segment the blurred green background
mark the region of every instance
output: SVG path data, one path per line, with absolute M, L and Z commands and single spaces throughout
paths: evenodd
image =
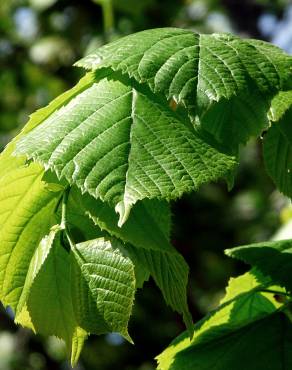
M 284 0 L 112 0 L 113 12 L 109 18 L 102 10 L 103 0 L 0 0 L 0 151 L 28 120 L 28 115 L 76 83 L 83 71 L 70 66 L 82 56 L 106 42 L 140 30 L 157 27 L 171 26 L 189 28 L 199 32 L 231 32 L 246 37 L 255 37 L 270 41 L 292 53 L 292 2 Z M 285 233 L 292 218 L 292 209 L 289 201 L 278 193 L 264 171 L 261 155 L 261 143 L 253 141 L 241 151 L 241 164 L 238 170 L 234 188 L 228 193 L 225 183 L 205 185 L 198 193 L 185 197 L 173 205 L 173 243 L 185 257 L 191 268 L 189 291 L 189 301 L 194 320 L 198 320 L 209 310 L 215 307 L 222 294 L 230 276 L 235 276 L 245 271 L 248 267 L 224 257 L 223 250 L 238 245 L 268 239 L 278 233 Z M 135 342 L 134 347 L 115 334 L 90 338 L 85 347 L 77 368 L 81 370 L 155 370 L 154 357 L 162 351 L 176 335 L 184 329 L 181 319 L 166 306 L 160 293 L 151 280 L 137 293 L 134 311 L 130 324 L 130 333 Z M 12 312 L 0 307 L 0 370 L 25 370 L 70 369 L 63 344 L 55 338 L 44 338 L 14 325 Z

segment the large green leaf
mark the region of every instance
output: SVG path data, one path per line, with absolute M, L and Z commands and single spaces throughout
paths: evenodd
M 252 136 L 257 136 L 268 127 L 267 115 L 273 95 L 281 90 L 291 89 L 292 68 L 292 58 L 277 47 L 262 41 L 250 39 L 242 39 L 230 34 L 215 34 L 209 35 L 197 34 L 189 30 L 170 28 L 143 31 L 126 37 L 104 46 L 79 61 L 76 65 L 90 70 L 94 70 L 109 67 L 116 71 L 120 71 L 142 84 L 147 84 L 155 94 L 162 94 L 169 100 L 186 107 L 192 120 L 196 120 L 196 115 L 200 115 L 200 124 L 227 148 L 236 153 L 239 143 L 245 143 Z
M 273 332 L 279 333 L 279 329 L 276 324 L 273 326 L 273 318 L 275 313 L 282 305 L 277 302 L 272 293 L 267 293 L 262 290 L 261 286 L 268 281 L 253 271 L 230 281 L 226 295 L 218 309 L 209 314 L 195 326 L 195 334 L 192 340 L 188 339 L 187 332 L 178 337 L 162 354 L 158 356 L 159 370 L 185 370 L 190 369 L 206 370 L 204 369 L 228 370 L 241 369 L 241 362 L 236 362 L 240 355 L 239 351 L 244 353 L 246 357 L 251 359 L 248 363 L 252 369 L 264 369 L 253 354 L 257 353 L 258 343 L 255 342 L 260 335 L 263 342 L 267 332 L 255 329 L 259 326 L 263 329 L 260 323 L 264 323 L 263 328 L 271 321 Z M 238 341 L 238 338 L 247 336 L 246 340 Z M 245 360 L 243 369 L 248 364 Z M 280 291 L 281 293 L 281 288 L 274 288 Z M 279 351 L 278 346 L 275 353 Z M 253 334 L 249 336 L 250 331 Z M 276 366 L 270 369 L 276 369 Z M 267 342 L 262 348 L 269 343 Z M 282 319 L 286 322 L 286 318 Z
M 277 313 L 234 331 L 218 339 L 196 345 L 190 345 L 179 341 L 175 342 L 164 352 L 158 358 L 159 370 L 233 370 L 267 370 L 290 369 L 292 366 L 292 353 L 290 349 L 292 344 L 292 325 L 289 319 L 282 313 Z
M 260 91 L 267 93 L 274 91 L 286 89 L 291 85 L 291 74 L 292 58 L 276 47 L 264 42 L 253 40 L 243 40 L 231 34 L 224 34 L 200 35 L 188 30 L 172 28 L 164 28 L 144 31 L 123 38 L 101 48 L 75 64 L 86 69 L 96 69 L 106 67 L 121 71 L 136 79 L 140 83 L 148 83 L 154 93 L 163 93 L 168 99 L 173 98 L 178 102 L 182 101 L 188 108 L 194 106 L 197 98 L 197 104 L 206 100 L 218 101 L 222 98 L 228 98 L 243 91 L 247 92 L 249 80 L 253 80 Z
M 292 58 L 272 45 L 254 40 L 243 40 L 231 35 L 199 35 L 187 30 L 167 28 L 146 31 L 124 38 L 106 46 L 77 64 L 90 69 L 100 69 L 93 85 L 91 76 L 86 89 L 61 109 L 55 112 L 44 122 L 20 141 L 15 153 L 25 154 L 55 171 L 59 178 L 65 178 L 71 183 L 77 184 L 81 190 L 112 204 L 120 215 L 119 226 L 125 222 L 133 204 L 142 199 L 154 197 L 172 199 L 197 188 L 204 182 L 214 180 L 229 173 L 233 164 L 232 160 L 208 145 L 205 140 L 199 138 L 191 123 L 181 111 L 175 112 L 169 107 L 166 98 L 185 105 L 193 118 L 199 113 L 201 126 L 229 151 L 236 153 L 238 144 L 247 141 L 250 136 L 260 134 L 268 125 L 267 114 L 272 96 L 280 90 L 288 89 L 291 84 Z M 112 75 L 111 69 L 119 72 Z M 132 79 L 126 78 L 125 73 Z
M 17 142 L 16 154 L 21 154 L 40 162 L 55 171 L 59 178 L 66 178 L 71 184 L 75 184 L 83 191 L 112 204 L 120 215 L 119 226 L 127 220 L 131 207 L 139 200 L 156 197 L 170 199 L 179 197 L 185 192 L 197 189 L 202 183 L 218 179 L 234 166 L 235 160 L 213 148 L 199 137 L 189 121 L 182 118 L 169 108 L 157 102 L 155 97 L 148 93 L 141 92 L 110 75 L 96 82 L 62 108 L 54 113 L 44 122 Z
M 271 278 L 272 281 L 285 287 L 292 293 L 292 279 L 291 275 L 292 263 L 292 240 L 283 240 L 279 241 L 263 242 L 239 247 L 228 250 L 225 252 L 230 256 L 239 259 L 255 267 L 263 274 Z

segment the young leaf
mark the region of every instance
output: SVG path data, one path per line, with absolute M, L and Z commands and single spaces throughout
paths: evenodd
M 234 166 L 235 162 L 234 158 L 219 152 L 200 138 L 190 123 L 179 116 L 169 108 L 157 102 L 151 94 L 144 93 L 116 79 L 119 76 L 108 76 L 98 81 L 80 94 L 17 142 L 16 154 L 26 156 L 42 163 L 56 172 L 59 178 L 66 178 L 69 183 L 77 185 L 81 190 L 112 204 L 120 215 L 119 227 L 126 222 L 132 205 L 145 198 L 162 198 L 171 199 L 179 197 L 185 192 L 197 189 L 203 182 L 215 180 L 222 176 Z
M 192 343 L 196 344 L 206 342 L 220 337 L 235 330 L 245 326 L 276 311 L 281 305 L 274 298 L 273 293 L 266 293 L 261 290 L 270 285 L 269 280 L 261 276 L 254 269 L 249 272 L 236 278 L 231 278 L 228 285 L 225 296 L 221 301 L 219 307 L 208 315 L 195 326 L 195 336 Z M 283 289 L 276 287 L 277 291 L 282 292 Z
M 45 183 L 41 181 L 43 171 L 40 165 L 34 163 L 28 166 L 20 163 L 24 160 L 8 157 L 5 153 L 1 156 L 0 163 L 4 164 L 6 168 L 5 172 L 0 179 L 0 222 L 1 226 L 0 235 L 1 250 L 0 255 L 0 298 L 4 305 L 9 305 L 16 310 L 25 283 L 27 271 L 32 257 L 42 237 L 47 234 L 54 222 L 53 217 L 54 210 L 61 196 L 60 192 L 52 192 L 47 188 Z M 10 168 L 6 167 L 8 163 L 12 164 Z
M 68 348 L 71 353 L 71 359 L 72 363 L 76 363 L 84 341 L 88 335 L 86 331 L 79 327 L 74 312 L 73 305 L 77 303 L 72 301 L 71 286 L 71 271 L 70 256 L 61 243 L 61 228 L 56 225 L 51 231 L 49 235 L 42 240 L 31 263 L 28 275 L 28 280 L 26 294 L 26 301 L 16 318 L 17 322 L 24 326 L 31 328 L 36 332 L 46 335 L 53 335 L 65 340 Z
M 292 280 L 291 276 L 292 262 L 292 240 L 283 240 L 279 241 L 263 242 L 234 248 L 226 251 L 226 254 L 230 256 L 241 260 L 255 267 L 263 274 L 271 278 L 271 281 L 285 287 L 288 291 L 292 292 Z
M 92 315 L 86 317 L 87 325 L 90 331 L 90 320 L 94 323 L 98 316 L 102 317 L 110 331 L 118 332 L 131 342 L 127 328 L 133 305 L 136 286 L 134 266 L 125 249 L 122 244 L 115 240 L 108 240 L 101 238 L 94 240 L 77 244 L 73 251 L 76 260 L 79 266 L 83 278 L 87 285 L 88 295 L 90 295 L 94 301 L 99 314 L 96 318 Z M 76 304 L 80 304 L 77 300 Z

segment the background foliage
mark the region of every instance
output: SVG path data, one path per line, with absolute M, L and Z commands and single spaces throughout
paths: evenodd
M 190 28 L 200 32 L 232 32 L 240 35 L 256 37 L 271 41 L 292 52 L 292 8 L 288 0 L 248 0 L 239 2 L 235 0 L 180 0 L 138 0 L 127 0 L 113 1 L 115 19 L 113 28 L 104 35 L 101 6 L 89 0 L 2 0 L 0 6 L 0 145 L 1 149 L 19 130 L 26 121 L 28 115 L 74 84 L 80 77 L 81 70 L 71 67 L 72 63 L 105 42 L 133 32 L 154 27 L 173 26 Z M 292 210 L 288 200 L 275 191 L 273 186 L 264 171 L 258 143 L 252 142 L 241 153 L 241 164 L 234 188 L 229 194 L 224 183 L 203 186 L 198 193 L 184 198 L 173 205 L 173 233 L 172 240 L 177 249 L 184 255 L 191 269 L 189 292 L 189 301 L 194 320 L 198 320 L 218 303 L 230 275 L 235 276 L 244 271 L 247 267 L 223 256 L 223 249 L 268 239 L 278 232 L 283 232 L 292 218 Z M 134 312 L 129 329 L 136 346 L 130 345 L 117 335 L 107 335 L 103 337 L 91 337 L 84 349 L 78 368 L 108 370 L 119 368 L 124 370 L 150 370 L 156 368 L 153 358 L 165 348 L 172 339 L 184 329 L 181 319 L 167 307 L 151 280 L 142 291 L 138 291 Z M 0 370 L 25 369 L 70 369 L 63 345 L 54 338 L 45 339 L 13 325 L 10 311 L 0 310 Z

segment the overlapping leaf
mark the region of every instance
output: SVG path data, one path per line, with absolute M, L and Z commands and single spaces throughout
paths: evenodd
M 125 37 L 101 48 L 79 61 L 76 65 L 91 70 L 106 67 L 121 71 L 136 79 L 140 83 L 147 83 L 154 93 L 163 93 L 168 99 L 173 98 L 178 102 L 182 102 L 189 108 L 201 105 L 207 101 L 218 101 L 222 98 L 228 98 L 249 90 L 249 80 L 253 81 L 260 92 L 269 94 L 273 91 L 284 90 L 291 87 L 291 73 L 292 59 L 278 48 L 262 41 L 254 40 L 243 40 L 231 34 L 224 34 L 200 35 L 188 30 L 172 28 L 166 28 L 145 31 Z
M 126 249 L 133 261 L 136 267 L 136 275 L 138 278 L 138 286 L 142 285 L 145 280 L 151 275 L 162 292 L 166 301 L 173 309 L 182 314 L 190 333 L 192 332 L 192 320 L 188 309 L 187 300 L 188 267 L 182 256 L 178 253 L 170 243 L 170 212 L 168 203 L 152 200 L 145 200 L 137 204 L 131 213 L 130 217 L 122 228 L 117 227 L 117 216 L 114 211 L 106 204 L 94 199 L 87 194 L 81 195 L 79 190 L 74 187 L 71 191 L 68 204 L 71 210 L 74 204 L 80 215 L 87 215 L 97 225 L 102 229 L 113 235 L 126 243 Z
M 119 332 L 131 341 L 127 329 L 134 299 L 135 287 L 135 281 L 134 266 L 130 258 L 126 256 L 122 246 L 118 241 L 101 238 L 75 245 L 71 252 L 65 249 L 63 242 L 62 227 L 55 225 L 48 236 L 43 239 L 36 250 L 30 264 L 22 296 L 16 314 L 16 321 L 22 325 L 30 328 L 39 333 L 46 335 L 54 335 L 60 338 L 64 339 L 71 353 L 71 360 L 73 365 L 78 358 L 84 341 L 89 334 L 100 334 L 113 331 Z
M 89 333 L 102 333 L 110 331 L 119 331 L 128 339 L 127 326 L 131 310 L 136 282 L 134 272 L 135 267 L 122 246 L 114 242 L 112 249 L 109 241 L 100 241 L 77 244 L 74 252 L 75 258 L 70 257 L 62 244 L 60 228 L 54 227 L 50 234 L 46 236 L 60 215 L 57 209 L 66 185 L 57 181 L 55 177 L 44 173 L 42 166 L 36 163 L 27 164 L 25 156 L 15 157 L 10 156 L 18 139 L 38 125 L 57 109 L 93 82 L 90 73 L 71 91 L 58 98 L 46 108 L 33 115 L 29 123 L 20 135 L 8 147 L 0 158 L 1 222 L 1 229 L 0 233 L 1 247 L 0 259 L 1 267 L 0 281 L 1 285 L 0 298 L 5 305 L 9 305 L 14 309 L 17 322 L 43 334 L 56 335 L 65 340 L 71 352 L 71 359 L 73 363 L 78 359 L 84 340 Z M 75 226 L 87 238 L 93 238 L 102 234 L 99 228 L 93 225 L 88 216 L 74 210 L 74 203 L 71 202 L 68 215 L 73 231 Z M 137 244 L 143 240 L 155 249 L 171 247 L 167 238 L 160 229 L 152 230 L 152 239 L 148 240 L 145 233 L 137 239 Z M 162 203 L 162 207 L 156 216 L 161 223 L 168 219 L 169 209 Z M 140 210 L 140 217 L 151 224 L 151 218 Z M 166 232 L 169 232 L 169 225 L 165 222 Z M 116 222 L 116 213 L 112 210 L 113 217 Z M 123 254 L 119 255 L 119 250 L 123 250 Z M 135 231 L 133 224 L 130 230 Z M 122 270 L 117 274 L 118 269 Z
M 260 272 L 268 277 L 273 281 L 278 284 L 285 287 L 288 291 L 292 292 L 292 279 L 291 275 L 292 263 L 292 240 L 282 240 L 278 241 L 263 242 L 239 247 L 228 250 L 225 252 L 230 256 L 239 259 L 257 268 Z
M 252 136 L 257 136 L 268 127 L 267 113 L 269 109 L 271 99 L 278 91 L 291 89 L 292 71 L 292 58 L 277 47 L 262 41 L 250 39 L 242 39 L 230 34 L 214 34 L 210 35 L 198 34 L 191 31 L 173 28 L 164 28 L 145 31 L 125 37 L 101 48 L 79 61 L 76 65 L 90 70 L 94 70 L 109 67 L 116 71 L 120 71 L 142 84 L 147 84 L 155 94 L 162 94 L 169 100 L 186 107 L 192 120 L 196 120 L 198 115 L 200 119 L 200 125 L 209 132 L 222 144 L 232 152 L 237 152 L 239 143 L 245 143 Z
M 184 193 L 198 188 L 202 183 L 218 179 L 234 166 L 235 162 L 233 158 L 221 153 L 201 139 L 187 120 L 183 120 L 169 108 L 157 102 L 155 98 L 117 80 L 115 76 L 110 75 L 98 81 L 79 95 L 20 140 L 17 144 L 16 154 L 21 154 L 40 162 L 55 171 L 59 178 L 66 178 L 69 182 L 77 185 L 81 190 L 110 203 L 115 206 L 120 215 L 119 226 L 127 220 L 131 208 L 138 200 L 156 197 L 170 199 L 178 197 Z
M 74 314 L 71 286 L 71 278 L 70 257 L 68 253 L 61 244 L 61 228 L 57 225 L 55 225 L 48 236 L 44 237 L 36 250 L 29 267 L 23 295 L 20 301 L 21 305 L 16 313 L 16 322 L 37 332 L 46 335 L 54 335 L 62 339 L 64 339 L 71 354 L 71 360 L 74 364 L 82 349 L 83 343 L 87 336 L 87 332 L 78 326 L 78 323 Z
M 237 94 L 229 99 L 221 99 L 218 103 L 214 104 L 203 114 L 201 116 L 199 121 L 202 128 L 208 132 L 222 145 L 232 153 L 238 154 L 238 144 L 244 144 L 252 137 L 257 137 L 261 135 L 261 133 L 269 127 L 269 122 L 267 113 L 269 109 L 271 97 L 268 95 L 263 95 L 255 85 L 248 94 L 246 92 Z
M 82 60 L 78 65 L 92 70 L 72 89 L 32 116 L 30 122 L 0 157 L 0 300 L 13 308 L 18 322 L 38 332 L 63 338 L 70 349 L 72 362 L 76 362 L 87 334 L 117 331 L 130 340 L 127 328 L 136 289 L 151 275 L 161 289 L 167 303 L 183 315 L 190 332 L 192 326 L 186 298 L 188 268 L 184 260 L 169 243 L 170 214 L 168 205 L 164 202 L 196 189 L 203 183 L 230 175 L 236 163 L 235 158 L 225 153 L 237 154 L 238 145 L 268 128 L 267 112 L 274 94 L 292 87 L 292 59 L 275 46 L 255 40 L 243 40 L 231 35 L 199 35 L 189 31 L 169 28 L 145 31 L 114 42 Z M 227 295 L 221 306 L 198 325 L 194 340 L 184 338 L 160 356 L 160 369 L 183 370 L 189 368 L 240 369 L 235 360 L 240 348 L 233 342 L 242 336 L 249 339 L 260 338 L 259 329 L 265 329 L 269 318 L 271 334 L 280 322 L 286 329 L 292 325 L 276 311 L 280 306 L 271 294 L 260 291 L 271 283 L 269 279 L 248 274 L 231 282 Z M 276 122 L 265 137 L 264 152 L 268 171 L 283 193 L 291 196 L 291 92 L 279 94 L 273 101 L 268 119 Z M 291 291 L 292 287 L 287 271 L 290 267 L 287 248 L 280 244 L 263 256 L 258 246 L 233 252 L 254 265 L 263 273 Z M 281 339 L 285 345 L 291 342 L 290 335 L 276 334 L 276 340 L 264 338 L 262 345 L 275 345 L 274 356 L 279 356 L 280 348 L 277 341 Z M 234 352 L 218 363 L 219 353 L 234 344 Z M 274 368 L 279 364 L 290 367 L 292 358 L 288 356 L 278 362 L 267 362 Z M 256 354 L 262 362 L 261 351 L 255 352 L 254 346 L 246 344 L 246 352 Z M 265 369 L 258 361 L 249 368 Z M 267 260 L 269 252 L 275 258 Z M 137 203 L 130 216 L 131 207 Z
M 168 252 L 175 251 L 175 249 L 170 243 L 170 207 L 168 203 L 164 201 L 152 200 L 146 199 L 136 205 L 130 215 L 127 221 L 122 228 L 118 227 L 118 216 L 113 209 L 106 203 L 94 198 L 86 193 L 82 195 L 78 188 L 72 187 L 69 197 L 68 204 L 70 211 L 69 218 L 73 210 L 78 213 L 77 217 L 81 216 L 89 218 L 101 229 L 118 238 L 137 247 L 145 249 L 149 249 Z
M 289 91 L 281 92 L 274 97 L 270 108 L 269 117 L 272 122 L 276 122 L 280 120 L 286 112 L 291 107 L 292 101 L 292 90 Z
M 28 132 L 37 126 L 51 114 L 72 98 L 76 94 L 90 85 L 93 75 L 89 73 L 73 88 L 53 101 L 49 106 L 38 111 L 32 115 L 30 120 L 23 130 L 7 147 L 0 157 L 0 206 L 1 210 L 0 219 L 0 241 L 1 245 L 0 256 L 0 298 L 5 305 L 9 305 L 16 310 L 26 277 L 27 270 L 32 256 L 40 241 L 48 232 L 55 221 L 53 217 L 55 208 L 61 196 L 61 187 L 52 189 L 42 180 L 44 169 L 37 163 L 27 165 L 25 156 L 15 158 L 10 155 L 15 148 L 15 143 Z

